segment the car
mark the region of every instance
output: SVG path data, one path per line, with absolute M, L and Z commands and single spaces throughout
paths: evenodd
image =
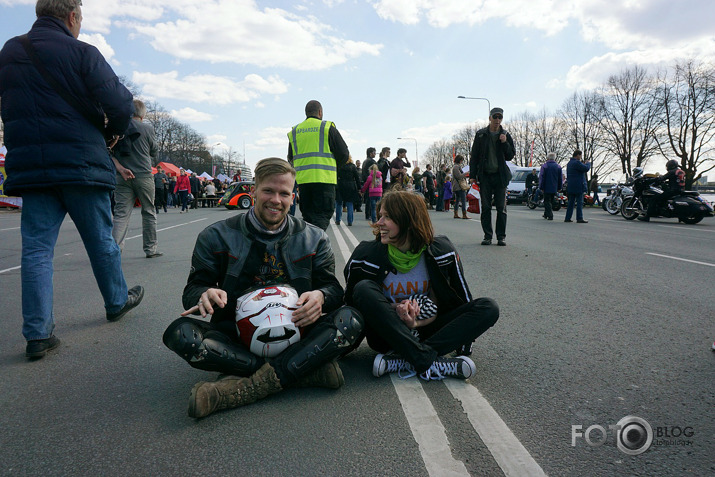
M 512 167 L 511 170 L 512 174 L 512 178 L 507 187 L 507 203 L 525 202 L 527 198 L 527 192 L 525 189 L 525 184 L 526 178 L 535 167 Z
M 218 205 L 223 206 L 231 210 L 239 208 L 242 209 L 249 209 L 253 204 L 253 193 L 255 189 L 255 181 L 240 181 L 230 184 L 223 196 L 219 200 Z

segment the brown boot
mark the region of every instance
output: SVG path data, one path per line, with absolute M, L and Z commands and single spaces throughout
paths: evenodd
M 315 370 L 300 378 L 295 385 L 297 387 L 319 387 L 331 389 L 339 389 L 344 383 L 344 378 L 341 369 L 336 361 L 331 361 L 324 364 Z
M 205 417 L 218 410 L 233 408 L 249 404 L 282 390 L 280 382 L 273 367 L 269 363 L 265 363 L 253 376 L 243 378 L 234 376 L 227 376 L 217 382 L 199 382 L 192 389 L 189 401 L 188 416 L 196 418 Z
M 456 207 L 455 206 L 454 213 L 454 217 L 452 218 L 456 219 L 459 219 L 458 211 Z
M 467 212 L 463 212 L 462 219 L 471 219 L 471 217 L 470 217 L 465 213 Z

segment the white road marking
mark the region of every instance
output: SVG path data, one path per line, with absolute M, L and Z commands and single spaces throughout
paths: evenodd
M 506 476 L 545 476 L 545 473 L 504 422 L 481 394 L 476 387 L 464 381 L 445 379 L 444 383 L 455 398 L 461 402 L 469 420 Z
M 199 219 L 176 225 L 167 227 L 161 229 L 157 229 L 157 232 L 160 232 L 187 225 L 202 221 L 207 220 L 207 218 L 203 218 Z M 128 237 L 124 240 L 129 240 L 137 238 L 142 237 L 142 233 L 134 236 Z
M 650 255 L 669 259 L 687 262 L 702 265 L 713 267 L 715 267 L 715 264 L 711 263 L 704 262 L 686 259 L 672 256 L 665 255 L 654 253 L 647 253 L 645 254 Z
M 7 268 L 9 269 L 0 270 L 0 274 L 15 270 L 19 269 L 22 267 L 20 266 L 15 266 L 17 267 Z
M 444 427 L 417 377 L 402 380 L 394 372 L 390 377 L 399 399 L 413 435 L 417 443 L 429 476 L 470 476 L 463 462 L 453 458 Z
M 0 232 L 5 231 L 18 230 L 22 227 L 14 227 L 10 228 L 0 229 Z
M 672 228 L 676 228 L 682 231 L 684 230 L 688 230 L 703 232 L 715 233 L 715 230 L 703 228 L 704 227 L 691 227 L 687 225 L 665 225 L 657 224 L 661 227 Z
M 347 244 L 343 238 L 340 232 L 340 227 L 333 223 L 331 223 L 331 228 L 338 244 L 338 247 L 342 255 L 345 262 L 347 263 L 350 257 L 351 253 L 352 253 Z

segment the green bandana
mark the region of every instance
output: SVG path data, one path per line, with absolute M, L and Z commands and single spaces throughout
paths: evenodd
M 413 269 L 417 264 L 422 254 L 426 248 L 426 245 L 421 248 L 417 253 L 407 252 L 402 252 L 395 246 L 391 244 L 388 244 L 388 255 L 390 263 L 401 273 L 406 273 Z

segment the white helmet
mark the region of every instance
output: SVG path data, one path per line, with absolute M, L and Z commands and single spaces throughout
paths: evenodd
M 237 300 L 236 317 L 236 325 L 239 337 L 252 353 L 264 357 L 275 357 L 291 345 L 300 340 L 300 330 L 291 320 L 293 312 L 297 309 L 298 294 L 294 288 L 286 285 L 279 285 L 257 289 L 243 295 Z

